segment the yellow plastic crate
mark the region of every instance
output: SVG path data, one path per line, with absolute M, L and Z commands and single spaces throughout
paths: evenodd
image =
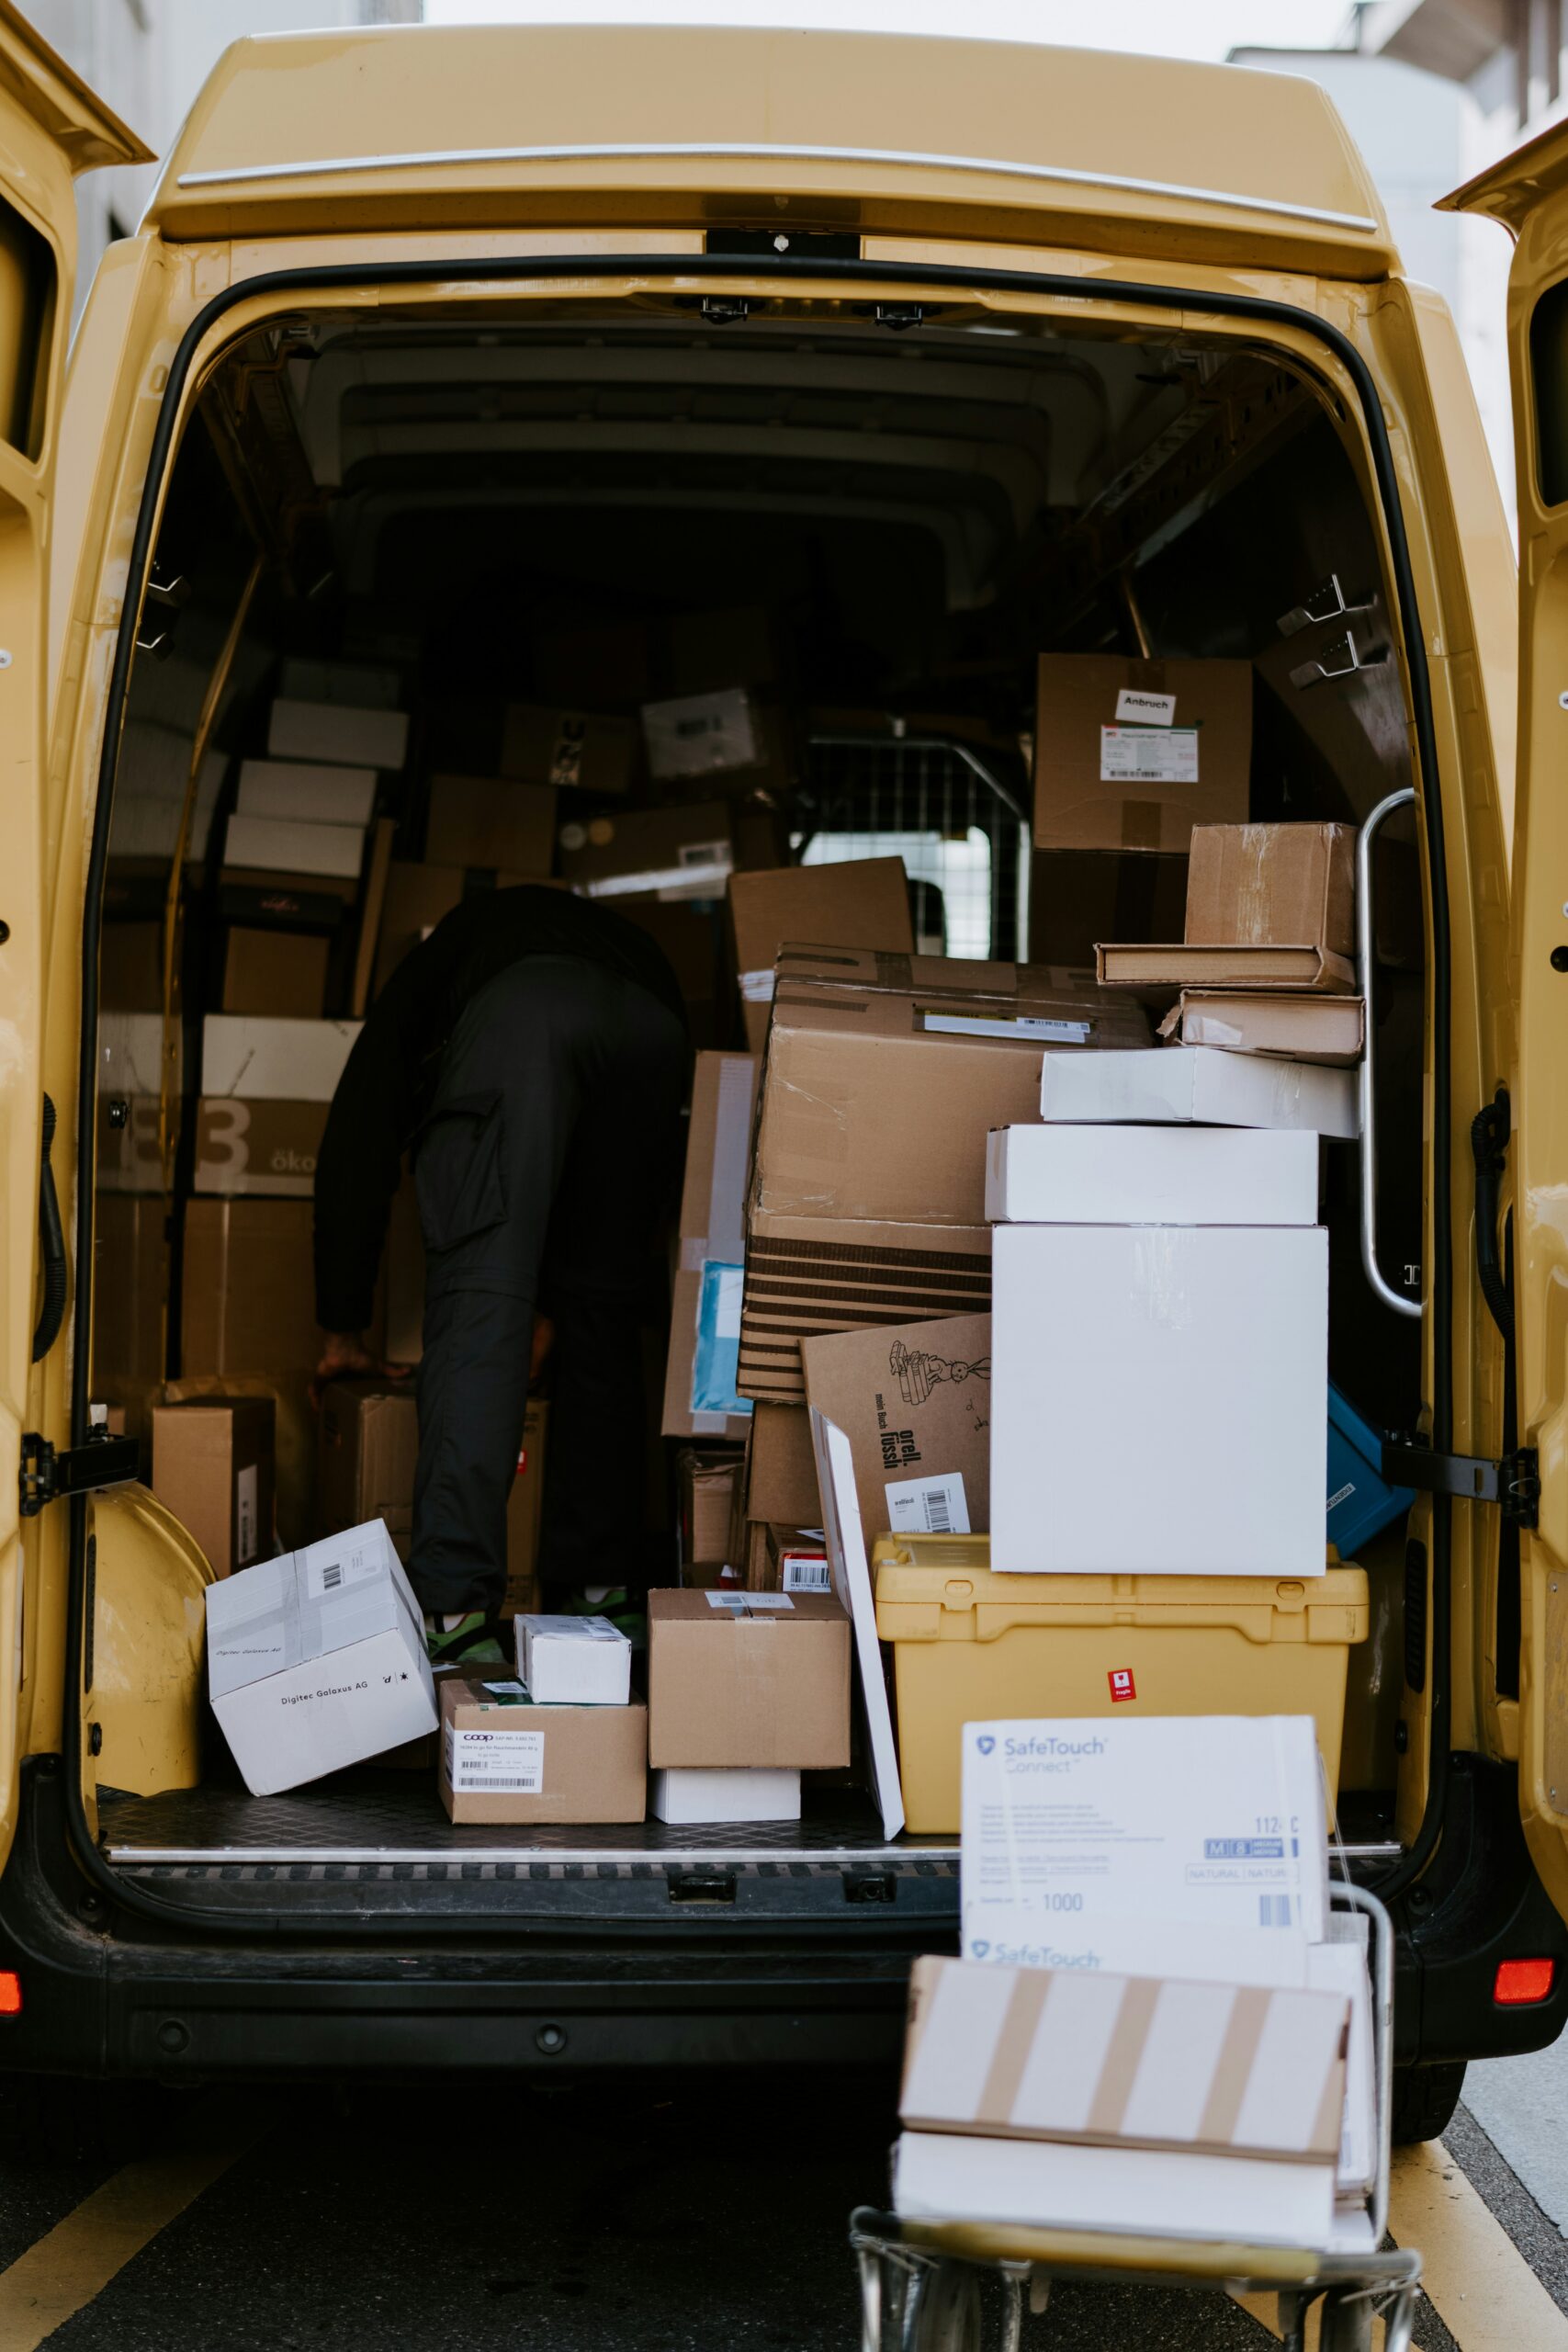
M 1111 1715 L 1122 1711 L 1153 1715 L 1312 1713 L 1332 1787 L 1337 1786 L 1349 1646 L 1368 1635 L 1370 1612 L 1366 1573 L 1330 1554 L 1326 1574 L 1308 1580 L 1225 1577 L 1015 1575 L 990 1571 L 988 1537 L 885 1536 L 873 1555 L 878 1637 L 893 1645 L 902 1790 L 910 1831 L 955 1834 L 961 1824 L 961 1728 L 968 1721 Z

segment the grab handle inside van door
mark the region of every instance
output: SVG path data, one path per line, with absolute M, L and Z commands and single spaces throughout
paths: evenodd
M 51 1158 L 57 1116 L 54 1104 L 46 1092 L 42 1099 L 39 1207 L 39 1233 L 43 1286 L 41 1310 L 33 1339 L 32 1362 L 38 1363 L 47 1354 L 62 1327 L 68 1288 L 65 1244 Z
M 1418 1318 L 1423 1312 L 1421 1302 L 1396 1292 L 1383 1278 L 1377 1258 L 1377 1160 L 1375 1118 L 1375 1024 L 1372 989 L 1375 966 L 1375 930 L 1372 879 L 1374 842 L 1383 824 L 1398 809 L 1415 804 L 1415 791 L 1408 786 L 1388 796 L 1373 808 L 1361 828 L 1357 845 L 1356 890 L 1358 983 L 1364 1004 L 1364 1047 L 1359 1071 L 1360 1232 L 1362 1262 L 1369 1284 L 1381 1301 L 1399 1315 Z

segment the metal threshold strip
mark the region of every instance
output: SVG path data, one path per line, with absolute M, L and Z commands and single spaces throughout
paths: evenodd
M 885 1868 L 893 1863 L 957 1863 L 957 1839 L 941 1845 L 901 1847 L 797 1847 L 710 1846 L 621 1848 L 536 1846 L 522 1843 L 491 1846 L 298 1846 L 270 1842 L 242 1846 L 175 1847 L 111 1846 L 105 1850 L 110 1864 L 139 1869 L 160 1866 L 427 1866 L 523 1864 L 671 1868 L 782 1866 Z

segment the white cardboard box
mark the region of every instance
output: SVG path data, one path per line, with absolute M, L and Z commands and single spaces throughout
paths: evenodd
M 374 1521 L 209 1585 L 206 1595 L 209 1692 L 214 1711 L 250 1792 L 260 1796 L 290 1789 L 434 1731 L 438 1713 L 420 1609 L 382 1521 Z
M 272 704 L 267 749 L 272 757 L 400 771 L 405 761 L 409 723 L 407 714 L 398 710 L 279 697 Z
M 1002 1720 L 964 1726 L 961 1892 L 964 1958 L 1171 1975 L 1233 1976 L 1225 1957 L 1232 1940 L 1253 1933 L 1279 1942 L 1284 1982 L 1304 1983 L 1306 1946 L 1324 1940 L 1327 1913 L 1327 1830 L 1314 1723 L 1311 1716 Z M 1051 1955 L 1001 1951 L 1002 1928 L 1026 1919 Z M 1108 1958 L 1106 1939 L 1120 1926 L 1144 1939 L 1126 1957 Z M 1192 1967 L 1169 1964 L 1167 1939 L 1185 1928 Z
M 202 1094 L 208 1098 L 231 1097 L 258 1101 L 331 1102 L 362 1023 L 352 1021 L 314 1021 L 284 1017 L 208 1014 L 203 1023 Z
M 994 1231 L 991 1467 L 991 1567 L 1019 1573 L 1320 1576 L 1325 1569 L 1327 1236 L 1324 1228 L 998 1225 Z
M 233 814 L 229 818 L 225 846 L 225 865 L 234 868 L 352 879 L 358 876 L 364 854 L 365 830 L 356 826 Z
M 626 1705 L 630 1696 L 631 1644 L 607 1618 L 523 1613 L 513 1619 L 518 1674 L 536 1705 L 566 1704 Z
M 252 759 L 242 763 L 235 808 L 241 816 L 365 827 L 373 814 L 378 778 L 376 770 L 317 763 Z
M 700 776 L 707 773 L 753 765 L 761 759 L 750 697 L 742 687 L 697 695 L 679 697 L 643 705 L 642 718 L 650 772 L 656 782 Z
M 1313 1226 L 1318 1216 L 1318 1142 L 1314 1132 L 1178 1125 L 1043 1124 L 994 1129 L 987 1139 L 986 1214 L 991 1222 L 1175 1226 Z
M 1149 1049 L 1092 1049 L 1043 1055 L 1042 1078 L 1042 1118 L 1053 1122 L 1182 1122 L 1242 1127 L 1309 1129 L 1332 1137 L 1353 1138 L 1359 1131 L 1357 1077 L 1353 1069 L 1231 1052 L 1213 1047 L 1168 1046 Z
M 1334 2220 L 1334 2168 L 1324 2164 L 975 2137 L 944 2132 L 905 2132 L 895 2146 L 894 2209 L 907 2220 L 959 2222 L 1311 2247 L 1326 2246 Z
M 801 1810 L 799 1770 L 781 1768 L 663 1768 L 651 1773 L 649 1808 L 655 1819 L 674 1825 L 799 1820 Z

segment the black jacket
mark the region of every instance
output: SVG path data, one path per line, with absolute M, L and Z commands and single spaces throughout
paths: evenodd
M 497 974 L 526 956 L 579 956 L 651 991 L 685 1023 L 685 1012 L 673 974 L 660 949 L 637 925 L 569 892 L 525 885 L 470 894 L 399 965 L 368 1014 L 334 1094 L 319 1156 L 315 1182 L 314 1256 L 317 1317 L 324 1329 L 342 1332 L 362 1331 L 371 1321 L 375 1283 L 404 1154 L 428 1114 L 446 1047 L 463 1008 Z

